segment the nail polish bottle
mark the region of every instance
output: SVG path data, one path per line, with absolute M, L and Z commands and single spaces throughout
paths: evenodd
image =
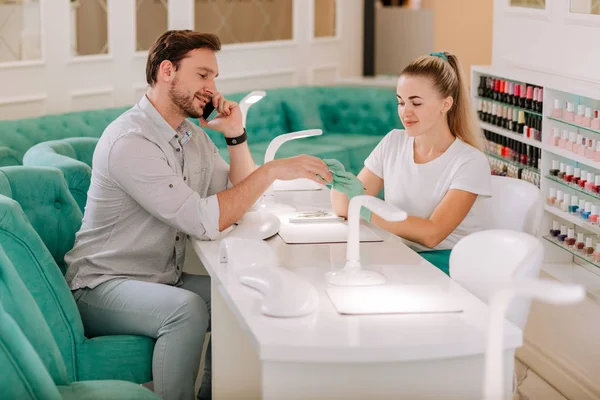
M 593 254 L 593 260 L 596 262 L 600 262 L 600 242 L 596 244 L 596 248 Z
M 565 112 L 563 112 L 563 117 L 564 121 L 570 122 L 574 122 L 575 114 L 575 107 L 574 103 L 570 102 L 567 102 L 567 108 Z
M 577 108 L 577 113 L 575 116 L 575 121 L 574 119 L 575 124 L 581 125 L 584 117 L 585 111 L 585 106 L 580 104 Z
M 553 135 L 550 139 L 550 143 L 553 147 L 554 146 L 558 147 L 560 139 L 560 131 L 558 128 L 554 128 L 553 131 Z
M 587 144 L 585 152 L 585 157 L 589 159 L 593 159 L 595 146 L 595 139 L 593 139 L 587 138 Z
M 502 125 L 502 119 L 504 106 L 500 104 L 498 104 L 496 110 L 496 120 L 495 125 L 501 127 Z
M 577 186 L 580 179 L 580 175 L 581 173 L 580 168 L 576 167 L 574 170 L 573 178 L 572 179 L 570 183 L 575 186 Z
M 561 207 L 561 203 L 563 202 L 564 196 L 562 191 L 561 190 L 557 190 L 556 199 L 554 203 L 554 206 L 560 209 Z
M 565 225 L 561 225 L 561 228 L 560 233 L 558 236 L 558 241 L 560 242 L 564 242 L 567 236 L 567 229 Z
M 573 228 L 569 228 L 567 237 L 565 240 L 565 244 L 569 247 L 571 248 L 572 247 L 575 245 L 576 241 L 574 230 Z
M 598 206 L 596 205 L 592 205 L 591 212 L 590 217 L 589 215 L 588 222 L 589 222 L 594 225 L 598 225 Z
M 571 203 L 568 209 L 568 212 L 573 215 L 576 215 L 578 210 L 578 198 L 576 195 L 572 195 L 574 196 L 571 196 Z
M 600 130 L 600 110 L 596 110 L 595 113 L 595 117 L 591 122 L 590 128 L 597 130 Z
M 560 226 L 558 221 L 554 220 L 552 226 L 552 227 L 550 230 L 550 236 L 554 238 L 557 238 L 560 233 Z
M 530 110 L 532 109 L 533 89 L 533 87 L 531 86 L 527 86 L 526 91 L 526 102 L 523 108 Z
M 569 131 L 569 140 L 567 143 L 567 145 L 566 150 L 569 151 L 573 152 L 574 150 L 574 146 L 576 143 L 576 133 L 571 131 L 570 133 Z
M 600 140 L 597 140 L 596 143 L 595 151 L 593 156 L 593 160 L 596 161 L 600 161 Z
M 517 110 L 515 109 L 513 112 L 513 117 L 512 119 L 511 130 L 516 133 L 520 130 L 519 129 L 518 114 L 519 114 Z
M 577 144 L 578 142 L 577 154 L 583 157 L 585 156 L 586 146 L 586 138 L 581 134 L 577 134 Z
M 588 192 L 593 193 L 593 188 L 595 180 L 594 178 L 594 174 L 588 172 L 587 176 L 587 180 L 584 187 L 584 190 Z
M 491 117 L 489 122 L 494 125 L 496 125 L 497 119 L 497 107 L 498 107 L 496 103 L 494 103 L 492 104 L 491 113 Z
M 535 111 L 541 114 L 543 111 L 543 88 L 539 88 L 538 93 L 537 109 Z
M 583 219 L 586 221 L 588 221 L 591 214 L 592 203 L 586 201 L 585 206 L 585 210 L 583 215 Z
M 539 88 L 535 87 L 533 90 L 532 101 L 530 110 L 531 109 L 532 111 L 536 111 L 538 107 L 537 100 L 538 100 L 538 96 Z
M 563 130 L 562 133 L 561 139 L 559 141 L 559 147 L 565 149 L 567 148 L 567 146 L 569 139 L 569 134 L 567 130 Z
M 514 106 L 519 106 L 520 90 L 520 84 L 516 83 L 514 85 L 514 94 L 511 105 L 512 104 Z
M 559 179 L 564 180 L 564 177 L 566 173 L 566 169 L 565 164 L 561 162 L 560 165 L 559 172 L 557 176 Z
M 556 189 L 554 188 L 550 188 L 549 190 L 549 194 L 547 200 L 547 204 L 552 205 L 556 202 Z
M 503 128 L 506 129 L 510 129 L 510 128 L 512 124 L 513 115 L 512 117 L 513 111 L 513 109 L 508 107 L 506 107 L 507 110 L 505 118 L 503 122 Z
M 524 134 L 526 137 L 527 133 L 526 131 L 525 133 L 525 115 L 524 111 L 519 111 L 518 116 L 518 133 Z
M 500 87 L 500 81 L 499 79 L 495 79 L 493 88 L 492 97 L 490 97 L 494 100 L 498 100 L 498 94 Z
M 569 164 L 566 168 L 566 172 L 564 178 L 562 179 L 566 182 L 571 182 L 573 177 L 573 172 L 574 174 L 573 167 L 570 165 Z
M 596 194 L 600 193 L 600 174 L 597 174 L 595 177 L 594 184 L 592 188 L 592 192 L 595 194 Z
M 508 95 L 506 100 L 507 104 L 508 104 L 512 105 L 514 101 L 514 91 L 515 87 L 514 82 L 509 82 L 508 89 Z
M 584 188 L 587 181 L 587 173 L 585 170 L 581 170 L 581 177 L 578 183 L 578 185 L 580 188 Z
M 562 119 L 563 115 L 563 112 L 560 99 L 554 99 L 554 107 L 551 114 L 552 117 L 558 119 Z
M 584 199 L 580 199 L 579 202 L 578 211 L 576 217 L 581 218 L 582 220 L 585 210 L 585 203 L 586 203 Z
M 582 233 L 578 233 L 577 235 L 577 239 L 575 244 L 575 248 L 579 251 L 582 252 L 585 246 L 584 238 L 584 234 Z
M 560 209 L 564 212 L 569 212 L 570 201 L 570 197 L 568 193 L 564 193 L 563 197 L 563 201 L 561 202 Z
M 592 256 L 594 250 L 592 242 L 592 237 L 587 237 L 586 240 L 585 246 L 583 250 L 583 253 L 588 256 Z
M 582 126 L 587 127 L 591 127 L 592 114 L 592 110 L 590 107 L 586 107 L 584 116 L 582 120 Z
M 558 175 L 559 171 L 559 161 L 557 160 L 552 160 L 552 166 L 549 172 L 550 175 L 555 177 Z

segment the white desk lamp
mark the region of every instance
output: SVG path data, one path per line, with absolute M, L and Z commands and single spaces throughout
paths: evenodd
M 514 296 L 527 296 L 548 303 L 560 305 L 573 304 L 583 300 L 585 296 L 585 290 L 581 285 L 565 284 L 548 280 L 522 280 L 508 283 L 500 288 L 492 297 L 490 301 L 490 317 L 485 364 L 484 389 L 484 400 L 506 400 L 503 391 L 503 362 L 504 358 L 503 347 L 505 316 L 508 306 Z M 508 395 L 507 399 L 512 399 L 512 395 Z
M 264 160 L 264 164 L 273 160 L 278 149 L 285 143 L 292 140 L 322 135 L 323 131 L 320 129 L 311 129 L 301 131 L 293 132 L 277 136 L 270 143 L 265 153 Z M 273 196 L 273 191 L 300 190 L 320 190 L 321 186 L 317 183 L 309 179 L 302 178 L 289 181 L 276 180 L 270 188 L 264 193 L 268 196 Z
M 348 218 L 347 258 L 345 266 L 340 270 L 326 273 L 326 279 L 330 284 L 338 286 L 368 286 L 385 284 L 386 280 L 385 277 L 376 271 L 366 270 L 362 269 L 360 261 L 360 212 L 362 205 L 374 212 L 379 216 L 389 221 L 403 221 L 408 217 L 407 213 L 380 199 L 369 195 L 360 195 L 352 198 L 349 205 Z
M 246 126 L 247 116 L 249 108 L 254 104 L 260 101 L 266 96 L 266 92 L 262 91 L 253 91 L 246 95 L 239 103 L 240 110 L 242 115 L 242 122 L 244 129 Z

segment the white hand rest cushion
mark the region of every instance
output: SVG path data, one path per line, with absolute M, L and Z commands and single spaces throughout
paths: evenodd
M 264 297 L 262 301 L 261 312 L 267 316 L 284 318 L 305 316 L 311 313 L 317 308 L 318 302 L 318 294 L 314 286 L 304 279 L 292 272 L 286 269 L 278 267 L 261 267 L 257 268 L 248 268 L 241 271 L 239 277 L 241 283 L 257 290 L 263 293 Z
M 219 251 L 220 261 L 228 263 L 229 268 L 236 272 L 242 269 L 257 267 L 275 267 L 279 264 L 277 258 L 274 252 L 264 241 L 257 239 L 249 239 L 233 237 L 227 237 L 221 241 Z
M 273 184 L 273 191 L 316 191 L 320 190 L 324 187 L 309 179 L 305 178 L 300 178 L 298 179 L 290 180 L 286 181 L 280 180 L 276 180 Z
M 273 214 L 262 209 L 258 209 L 260 210 L 247 212 L 240 220 L 228 236 L 255 239 L 266 239 L 273 236 L 279 232 L 281 223 L 278 217 Z

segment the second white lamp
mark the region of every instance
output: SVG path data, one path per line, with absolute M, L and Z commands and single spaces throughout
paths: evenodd
M 352 198 L 349 204 L 348 217 L 347 257 L 345 266 L 340 270 L 326 273 L 326 279 L 328 283 L 338 286 L 368 286 L 385 284 L 386 280 L 383 275 L 375 271 L 362 269 L 360 258 L 360 215 L 361 207 L 363 206 L 374 212 L 379 216 L 389 221 L 402 221 L 407 219 L 407 213 L 376 197 L 365 195 L 360 195 Z

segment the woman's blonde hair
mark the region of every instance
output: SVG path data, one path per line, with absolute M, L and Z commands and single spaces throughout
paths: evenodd
M 469 92 L 460 62 L 456 56 L 448 52 L 440 52 L 418 58 L 409 64 L 400 75 L 429 77 L 444 99 L 449 96 L 453 98 L 453 105 L 447 114 L 448 124 L 452 134 L 481 151 L 485 153 L 485 139 L 471 104 Z

